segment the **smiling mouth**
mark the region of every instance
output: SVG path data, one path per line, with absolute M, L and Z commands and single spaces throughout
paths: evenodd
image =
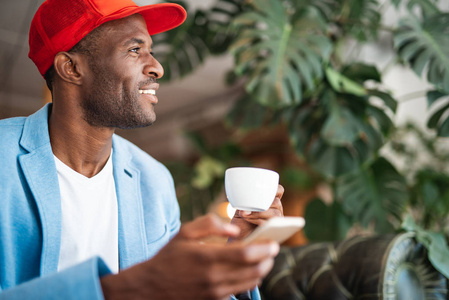
M 156 95 L 156 90 L 150 89 L 148 90 L 139 90 L 139 94 L 145 94 Z

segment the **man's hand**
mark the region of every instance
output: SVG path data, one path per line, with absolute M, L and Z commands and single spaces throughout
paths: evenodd
M 125 270 L 116 275 L 111 275 L 101 278 L 102 288 L 106 299 L 177 299 L 224 299 L 228 300 L 230 295 L 254 288 L 266 276 L 273 266 L 274 258 L 279 250 L 279 245 L 273 242 L 267 242 L 244 245 L 238 242 L 230 244 L 223 244 L 203 243 L 203 239 L 213 236 L 236 237 L 241 232 L 237 226 L 223 223 L 216 217 L 208 215 L 183 226 L 178 234 L 156 256 L 149 260 Z
M 283 216 L 283 207 L 281 201 L 284 192 L 284 188 L 280 185 L 278 187 L 277 193 L 273 202 L 269 209 L 267 211 L 259 212 L 251 212 L 247 211 L 237 210 L 231 222 L 231 224 L 237 225 L 240 229 L 240 233 L 236 239 L 237 240 L 243 239 L 253 231 L 258 226 L 262 224 L 269 219 L 273 217 L 278 217 Z M 231 240 L 235 240 L 232 237 Z

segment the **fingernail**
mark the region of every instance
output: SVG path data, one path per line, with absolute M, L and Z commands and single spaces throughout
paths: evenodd
M 270 247 L 270 254 L 275 256 L 276 255 L 278 254 L 280 249 L 280 245 L 277 243 L 272 243 Z
M 251 211 L 242 211 L 242 215 L 244 216 L 248 216 L 251 215 Z

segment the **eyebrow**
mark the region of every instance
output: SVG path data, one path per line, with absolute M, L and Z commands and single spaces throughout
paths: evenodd
M 145 44 L 145 41 L 139 38 L 132 38 L 128 40 L 124 43 L 124 46 L 126 46 L 136 43 L 141 45 Z

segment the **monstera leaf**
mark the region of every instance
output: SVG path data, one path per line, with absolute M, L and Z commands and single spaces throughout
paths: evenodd
M 449 109 L 449 100 L 448 102 L 449 93 L 443 93 L 439 91 L 435 90 L 427 92 L 427 99 L 428 107 L 431 108 L 438 105 L 439 108 L 433 113 L 429 119 L 427 124 L 428 128 L 432 129 L 436 129 L 438 136 L 445 137 L 449 137 L 449 119 L 448 115 Z M 444 101 L 444 105 L 439 105 Z
M 382 132 L 378 130 L 378 126 L 374 118 L 358 114 L 358 111 L 343 107 L 335 107 L 329 116 L 323 108 L 317 105 L 300 108 L 292 113 L 289 130 L 290 137 L 295 148 L 317 172 L 328 178 L 337 177 L 359 168 L 361 164 L 368 160 L 379 148 L 382 144 L 383 140 L 383 136 Z M 373 110 L 384 118 L 388 118 L 383 111 L 374 107 L 365 108 L 365 115 L 368 111 Z M 336 97 L 323 95 L 322 99 L 326 97 Z M 359 102 L 362 99 L 352 99 Z
M 231 49 L 235 56 L 237 74 L 249 76 L 246 85 L 247 92 L 260 103 L 267 106 L 282 107 L 299 104 L 303 97 L 304 89 L 314 89 L 317 80 L 323 77 L 322 62 L 328 59 L 332 48 L 332 44 L 325 34 L 325 27 L 322 21 L 322 14 L 311 6 L 307 6 L 298 12 L 291 7 L 286 7 L 283 1 L 275 0 L 255 0 L 250 3 L 254 6 L 252 11 L 241 15 L 235 19 L 234 24 L 242 29 Z
M 333 69 L 327 68 L 326 74 L 329 84 L 323 85 L 320 93 L 312 98 L 306 103 L 284 113 L 284 119 L 289 125 L 289 132 L 292 143 L 296 149 L 316 171 L 328 178 L 337 177 L 355 170 L 368 160 L 374 157 L 393 127 L 393 123 L 387 113 L 388 110 L 395 112 L 397 103 L 387 92 L 363 88 L 363 81 L 370 80 L 379 81 L 379 75 L 373 66 L 356 64 L 352 67 L 345 67 L 341 73 Z M 370 102 L 371 97 L 382 101 L 383 106 L 377 106 Z
M 342 175 L 352 171 L 360 167 L 361 164 L 370 158 L 372 151 L 366 143 L 359 139 L 354 143 L 347 146 L 333 146 L 325 143 L 322 139 L 314 141 L 305 156 L 313 168 L 327 178 L 331 179 Z
M 337 197 L 342 203 L 344 211 L 355 218 L 362 226 L 367 227 L 373 223 L 377 232 L 382 233 L 392 232 L 394 228 L 399 225 L 405 209 L 405 205 L 408 198 L 407 186 L 405 180 L 387 160 L 381 157 L 369 166 L 342 177 L 337 181 Z
M 350 65 L 346 66 L 342 69 L 342 73 L 346 75 L 345 76 L 350 78 L 357 83 L 362 84 L 366 81 L 369 80 L 379 83 L 381 82 L 381 75 L 375 66 L 366 64 L 359 62 L 355 62 Z
M 439 12 L 438 5 L 437 7 L 438 0 L 410 0 L 406 1 L 402 0 L 392 0 L 392 2 L 398 9 L 400 4 L 406 3 L 406 6 L 409 11 L 413 13 L 414 12 L 416 7 L 420 8 L 424 16 L 430 16 Z
M 326 67 L 326 76 L 333 89 L 339 92 L 344 93 L 352 94 L 358 96 L 363 96 L 367 94 L 365 88 L 360 84 L 348 78 L 330 67 Z
M 400 28 L 395 36 L 395 46 L 401 58 L 409 63 L 415 73 L 421 76 L 427 66 L 427 79 L 436 86 L 438 90 L 444 91 L 449 93 L 449 13 L 440 13 L 432 16 L 424 20 L 422 24 L 415 18 L 409 18 L 401 21 Z

